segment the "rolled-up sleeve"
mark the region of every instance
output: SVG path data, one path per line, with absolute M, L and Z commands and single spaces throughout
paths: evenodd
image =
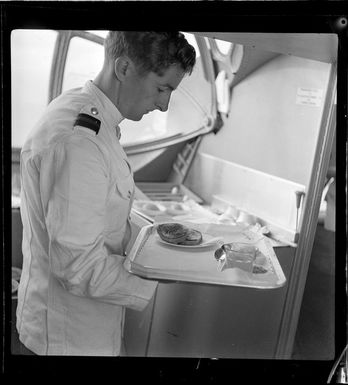
M 152 297 L 156 287 L 157 282 L 142 279 L 127 272 L 123 266 L 124 257 L 114 254 L 108 255 L 104 242 L 104 232 L 106 203 L 109 185 L 107 161 L 99 147 L 93 140 L 84 136 L 74 135 L 68 139 L 60 142 L 42 158 L 41 166 L 42 176 L 41 189 L 48 189 L 43 195 L 48 200 L 44 203 L 47 229 L 49 234 L 49 260 L 52 273 L 70 293 L 80 296 L 87 296 L 103 302 L 125 306 L 140 310 L 144 308 Z M 49 178 L 51 183 L 45 183 Z

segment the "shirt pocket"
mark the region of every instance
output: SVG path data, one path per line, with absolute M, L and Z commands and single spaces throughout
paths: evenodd
M 117 180 L 115 184 L 115 192 L 122 198 L 126 200 L 131 200 L 134 188 L 134 182 L 132 176 L 127 176 L 129 177 L 122 177 Z
M 107 204 L 106 209 L 106 218 L 105 229 L 107 233 L 116 232 L 126 229 L 125 228 L 131 207 L 134 189 L 134 182 L 131 172 L 127 177 L 119 175 L 112 185 L 111 190 Z
M 118 165 L 118 169 L 116 173 L 116 177 L 115 190 L 119 195 L 122 198 L 126 200 L 131 200 L 133 196 L 134 190 L 134 182 L 133 175 L 131 167 L 129 163 L 126 159 L 122 159 L 124 160 Z

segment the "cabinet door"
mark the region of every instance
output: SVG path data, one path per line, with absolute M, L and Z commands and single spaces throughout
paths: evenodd
M 147 353 L 148 357 L 198 357 L 270 359 L 275 357 L 275 353 L 282 314 L 282 309 L 288 286 L 272 290 L 264 290 L 185 283 L 160 283 L 157 290 L 154 307 Z M 278 249 L 277 256 L 286 275 L 289 276 L 294 254 L 292 247 Z
M 275 358 L 283 308 L 287 292 L 288 286 L 271 290 L 251 289 L 178 282 L 160 282 L 152 300 L 145 310 L 141 312 L 127 309 L 125 318 L 124 337 L 126 354 L 130 356 L 165 357 L 195 357 L 238 358 L 267 359 Z M 286 247 L 277 250 L 277 256 L 285 274 L 289 277 L 294 257 L 294 248 Z

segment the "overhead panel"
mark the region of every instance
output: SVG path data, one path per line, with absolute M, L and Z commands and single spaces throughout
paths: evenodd
M 337 61 L 338 38 L 336 34 L 306 33 L 245 33 L 223 32 L 197 32 L 197 35 L 205 36 L 210 38 L 214 38 L 240 44 L 257 49 L 274 52 L 280 54 L 291 55 L 324 62 L 329 63 L 333 63 Z

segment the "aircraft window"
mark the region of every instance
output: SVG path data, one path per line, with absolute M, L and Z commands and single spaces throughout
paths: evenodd
M 102 67 L 104 58 L 104 49 L 102 45 L 86 39 L 78 37 L 73 37 L 70 42 L 64 74 L 62 91 L 63 91 L 77 87 L 82 87 L 86 81 L 94 79 L 95 77 Z
M 19 148 L 23 145 L 27 135 L 47 105 L 48 101 L 50 73 L 57 32 L 50 30 L 14 30 L 11 35 L 11 94 L 12 116 L 12 129 L 11 133 L 12 141 L 12 147 Z
M 44 110 L 48 102 L 50 73 L 57 32 L 50 30 L 32 31 L 27 31 L 22 35 L 13 34 L 13 131 L 12 138 L 13 146 L 20 147 L 22 146 L 28 133 Z M 200 51 L 194 35 L 190 33 L 184 33 L 189 43 L 194 46 L 197 56 L 196 65 L 191 76 L 187 76 L 178 89 L 173 93 L 168 112 L 155 111 L 145 116 L 140 122 L 125 121 L 120 125 L 128 128 L 122 130 L 121 143 L 131 146 L 179 136 L 189 134 L 201 128 L 210 112 L 211 106 L 211 84 L 205 78 Z M 64 69 L 61 92 L 77 87 L 82 87 L 86 81 L 95 77 L 102 67 L 104 56 L 104 46 L 80 35 L 71 38 L 68 49 Z M 88 31 L 89 33 L 100 32 L 106 35 L 107 31 Z

